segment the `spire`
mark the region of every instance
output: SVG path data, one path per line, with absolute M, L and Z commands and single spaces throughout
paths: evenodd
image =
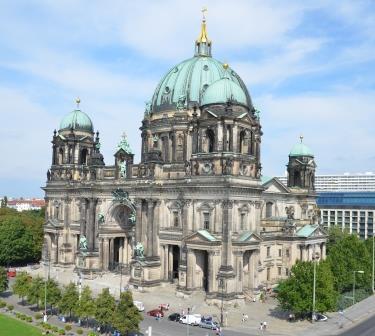
M 201 30 L 197 40 L 196 41 L 195 52 L 195 56 L 211 56 L 211 42 L 208 38 L 208 36 L 206 28 L 206 20 L 205 13 L 207 12 L 207 8 L 203 7 L 205 8 L 202 8 L 202 17 Z
M 77 106 L 77 109 L 78 111 L 79 107 L 81 101 L 79 97 L 77 97 L 75 101 Z

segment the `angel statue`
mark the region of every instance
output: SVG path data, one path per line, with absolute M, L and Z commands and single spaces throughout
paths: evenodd
M 87 240 L 85 236 L 86 235 L 82 235 L 80 238 L 79 243 L 79 249 L 82 250 L 87 250 Z

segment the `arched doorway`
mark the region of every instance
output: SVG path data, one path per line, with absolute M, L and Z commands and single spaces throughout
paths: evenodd
M 173 245 L 172 252 L 173 257 L 172 276 L 172 281 L 174 282 L 176 278 L 178 281 L 179 275 L 179 264 L 180 254 L 180 250 L 179 246 L 175 245 Z

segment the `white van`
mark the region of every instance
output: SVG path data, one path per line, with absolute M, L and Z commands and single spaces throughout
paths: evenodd
M 133 301 L 133 303 L 137 308 L 139 312 L 141 312 L 145 310 L 145 308 L 143 302 L 139 301 Z
M 191 315 L 185 315 L 181 317 L 179 322 L 184 324 L 195 325 L 199 325 L 199 324 L 201 321 L 201 315 L 199 314 L 193 314 Z

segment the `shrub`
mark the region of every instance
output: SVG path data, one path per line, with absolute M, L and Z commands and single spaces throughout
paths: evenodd
M 60 329 L 59 331 L 59 335 L 65 335 L 65 330 L 64 329 Z
M 58 333 L 59 329 L 57 326 L 53 326 L 52 329 L 53 332 Z
M 78 335 L 82 335 L 83 333 L 83 329 L 77 329 L 77 331 L 76 331 Z
M 44 329 L 49 330 L 53 329 L 52 328 L 52 326 L 51 325 L 47 323 L 43 323 L 43 325 L 42 325 Z
M 36 320 L 42 319 L 43 315 L 40 313 L 36 313 L 34 316 Z
M 0 308 L 4 308 L 6 306 L 6 302 L 5 302 L 1 300 L 0 301 Z
M 70 331 L 72 328 L 72 326 L 70 325 L 66 325 L 65 328 L 66 331 Z
M 8 310 L 11 311 L 14 309 L 14 306 L 10 304 L 8 304 L 7 307 Z
M 31 316 L 27 316 L 26 319 L 26 321 L 30 323 L 34 321 L 33 320 Z
M 91 331 L 86 335 L 89 336 L 97 336 L 98 334 L 92 331 Z

